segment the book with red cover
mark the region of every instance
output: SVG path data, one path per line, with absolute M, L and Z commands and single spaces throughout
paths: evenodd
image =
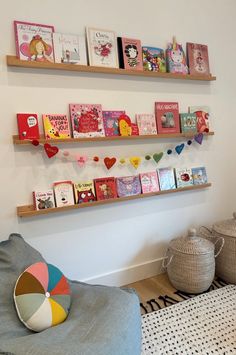
M 142 49 L 141 42 L 140 40 L 122 37 L 117 37 L 118 46 L 119 62 L 120 68 L 136 70 L 143 70 Z
M 117 193 L 115 179 L 114 177 L 107 177 L 103 178 L 100 178 L 94 179 L 94 184 L 96 192 L 97 200 L 104 200 L 108 199 L 117 198 Z
M 179 111 L 179 107 L 177 102 L 155 102 L 155 112 L 157 127 L 158 133 L 180 133 Z
M 208 46 L 206 45 L 194 43 L 189 43 L 188 41 L 187 46 L 187 54 L 189 70 L 190 74 L 199 75 L 210 75 L 209 61 L 208 52 Z
M 100 137 L 105 135 L 104 130 L 102 112 L 102 106 L 99 104 L 71 104 L 69 105 L 73 136 L 74 138 L 87 137 Z
M 39 130 L 37 114 L 23 113 L 18 113 L 17 116 L 18 129 L 19 135 L 19 139 L 22 140 L 29 139 L 31 140 L 40 138 L 39 134 Z

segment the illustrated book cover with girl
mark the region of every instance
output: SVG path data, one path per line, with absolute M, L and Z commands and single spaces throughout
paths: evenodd
M 23 113 L 17 113 L 17 119 L 18 127 L 19 139 L 22 140 L 28 139 L 32 140 L 41 138 L 40 137 L 39 132 L 39 128 L 37 114 Z
M 53 35 L 54 57 L 56 63 L 66 63 L 83 65 L 87 65 L 87 57 L 85 40 L 85 36 L 69 34 L 58 33 L 54 32 Z
M 98 137 L 105 136 L 103 123 L 102 110 L 102 106 L 99 104 L 70 104 L 69 106 L 71 122 L 72 126 L 73 137 L 75 138 Z
M 122 37 L 117 37 L 118 50 L 119 60 L 119 64 L 120 68 L 127 69 L 139 70 L 143 70 L 142 51 L 141 41 L 140 40 Z
M 189 168 L 175 168 L 176 180 L 177 188 L 180 188 L 193 185 L 192 170 Z
M 87 27 L 86 30 L 88 48 L 89 62 L 89 66 L 99 66 L 104 67 L 119 68 L 118 58 L 117 45 L 116 33 L 113 31 L 95 28 Z
M 163 168 L 157 169 L 158 176 L 159 180 L 160 190 L 168 190 L 175 189 L 176 187 L 174 170 L 173 168 L 167 167 L 168 168 Z
M 132 176 L 120 177 L 116 178 L 117 192 L 118 196 L 121 197 L 136 195 L 141 194 L 141 186 L 139 177 L 138 175 L 136 176 Z
M 32 23 L 18 21 L 14 21 L 14 25 L 16 46 L 16 54 L 19 59 L 29 61 L 55 62 L 54 61 L 53 45 L 52 34 L 54 31 L 54 27 L 47 25 Z
M 166 72 L 166 62 L 165 53 L 163 49 L 157 47 L 153 47 L 145 46 L 146 47 L 142 47 L 143 61 L 143 68 L 145 71 L 149 71 Z
M 46 191 L 33 191 L 33 197 L 34 207 L 36 210 L 40 210 L 44 209 L 53 208 L 55 207 L 54 194 L 53 190 L 48 190 Z
M 76 204 L 91 202 L 95 201 L 96 199 L 94 185 L 93 181 L 86 181 L 82 182 L 74 183 L 75 201 Z
M 105 134 L 107 136 L 119 136 L 119 125 L 118 121 L 120 116 L 123 114 L 125 114 L 125 111 L 102 111 L 103 118 L 103 122 Z
M 156 122 L 155 115 L 153 114 L 136 114 L 135 116 L 139 131 L 139 134 L 142 135 L 153 135 L 157 134 Z
M 199 75 L 210 75 L 209 61 L 208 52 L 208 47 L 207 45 L 192 43 L 188 42 L 187 45 L 187 55 L 189 70 L 190 74 Z
M 59 182 L 54 182 L 53 186 L 56 204 L 56 207 L 62 207 L 72 205 L 74 205 L 74 196 L 73 185 L 72 181 L 57 181 Z
M 202 133 L 208 133 L 209 131 L 209 126 L 210 108 L 207 106 L 190 106 L 189 108 L 189 112 L 195 114 L 197 118 L 197 132 Z
M 155 102 L 155 113 L 158 133 L 178 133 L 180 132 L 179 111 L 179 107 L 177 102 Z
M 142 193 L 148 193 L 157 192 L 160 190 L 159 185 L 157 174 L 156 170 L 152 172 L 142 173 L 140 174 L 140 178 L 142 189 Z
M 59 114 L 43 114 L 42 117 L 43 124 L 45 136 L 46 139 L 64 139 L 71 138 L 70 127 L 69 121 L 67 115 Z
M 94 185 L 95 187 L 97 200 L 103 200 L 117 198 L 117 191 L 116 187 L 115 178 L 113 177 L 107 177 L 103 178 L 100 178 L 94 179 Z

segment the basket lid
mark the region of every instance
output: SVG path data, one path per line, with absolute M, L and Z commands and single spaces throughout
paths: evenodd
M 236 212 L 233 213 L 233 218 L 227 220 L 216 222 L 213 226 L 213 230 L 218 233 L 223 235 L 232 237 L 236 237 Z
M 207 254 L 213 252 L 214 252 L 214 244 L 211 242 L 203 238 L 197 236 L 196 231 L 196 229 L 189 229 L 188 234 L 187 236 L 174 239 L 170 242 L 169 246 L 173 249 L 186 254 L 195 254 L 193 255 Z

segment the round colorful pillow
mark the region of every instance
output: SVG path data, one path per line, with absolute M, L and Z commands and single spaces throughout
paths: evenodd
M 38 332 L 61 323 L 66 319 L 69 312 L 71 301 L 70 287 L 68 281 L 59 269 L 53 265 L 42 262 L 38 262 L 30 266 L 21 274 L 16 283 L 14 291 L 14 298 L 15 304 L 19 318 L 24 323 L 26 327 L 34 331 Z

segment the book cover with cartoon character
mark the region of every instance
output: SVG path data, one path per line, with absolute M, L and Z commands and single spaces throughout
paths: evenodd
M 67 115 L 59 114 L 43 114 L 42 117 L 43 124 L 45 136 L 46 139 L 64 139 L 71 138 L 70 127 L 69 121 Z
M 119 60 L 120 68 L 126 69 L 139 70 L 143 70 L 142 51 L 141 41 L 137 39 L 134 39 L 122 37 L 118 37 L 117 39 L 118 47 Z
M 163 49 L 156 47 L 144 46 L 146 47 L 142 47 L 143 59 L 143 68 L 145 71 L 149 71 L 166 72 L 166 62 L 165 53 Z
M 179 107 L 177 102 L 155 102 L 155 113 L 158 133 L 180 133 L 179 111 Z
M 176 180 L 177 188 L 183 188 L 181 187 L 191 186 L 193 185 L 192 170 L 189 168 L 175 168 Z
M 95 187 L 97 200 L 103 200 L 117 198 L 117 191 L 116 187 L 115 178 L 113 177 L 108 177 L 104 178 L 100 178 L 94 179 L 94 185 Z
M 55 197 L 56 207 L 66 207 L 64 206 L 74 205 L 74 196 L 73 185 L 72 181 L 57 181 L 59 182 L 54 182 L 53 186 L 54 192 Z
M 74 183 L 75 201 L 76 204 L 91 202 L 95 201 L 96 199 L 94 185 L 93 181 L 86 181 L 82 182 Z

